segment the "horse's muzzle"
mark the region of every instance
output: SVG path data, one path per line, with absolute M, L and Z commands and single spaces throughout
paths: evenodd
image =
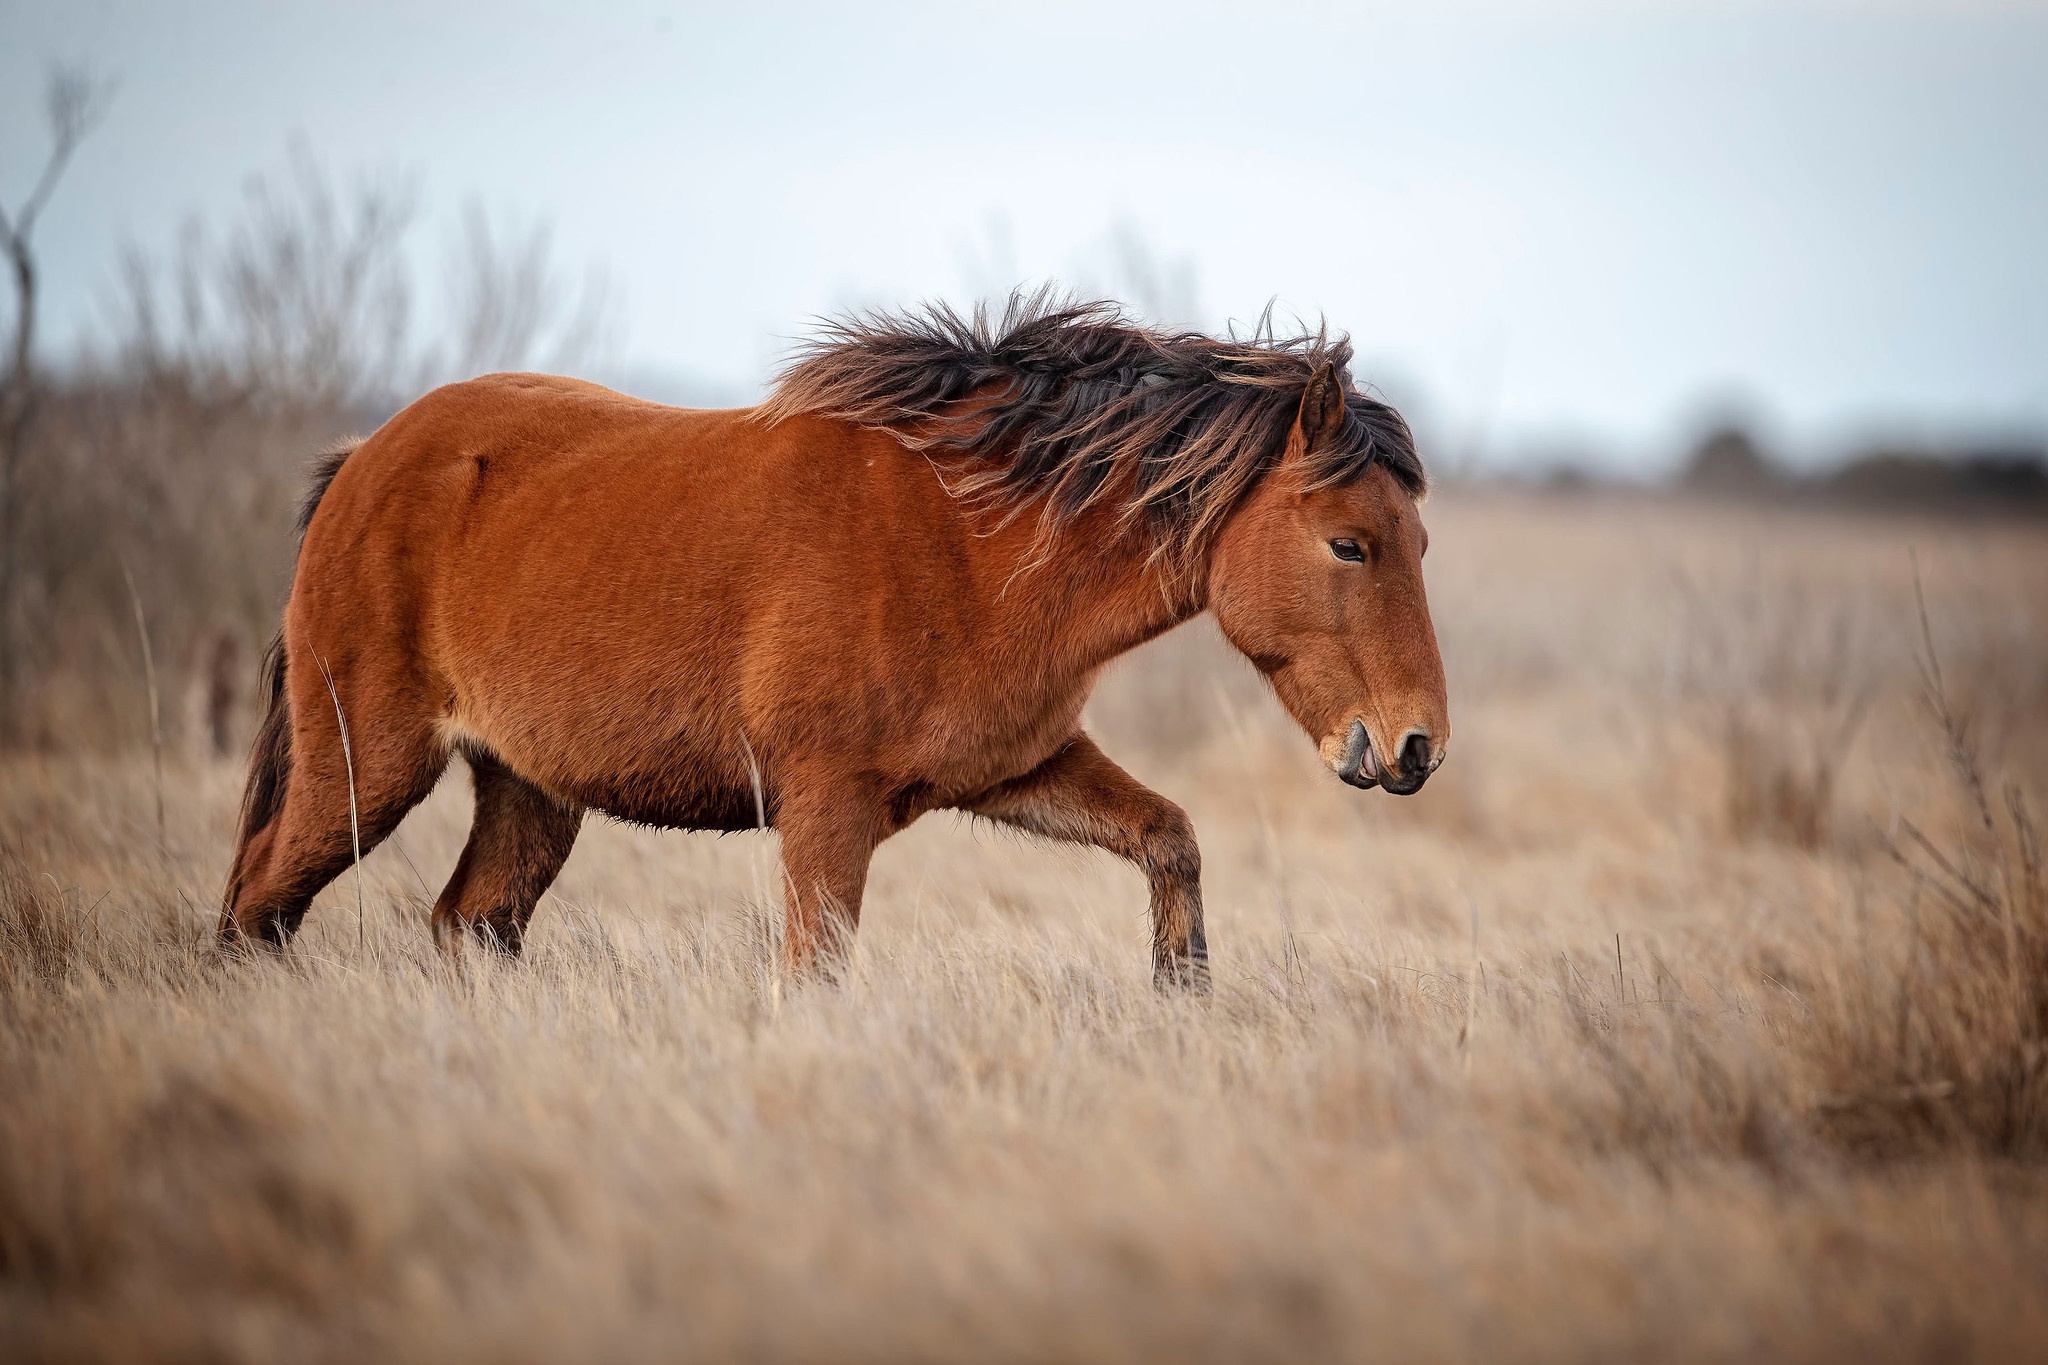
M 1341 751 L 1330 759 L 1332 770 L 1345 783 L 1361 789 L 1379 787 L 1395 795 L 1409 795 L 1419 790 L 1441 761 L 1441 751 L 1434 751 L 1427 731 L 1412 729 L 1404 735 L 1396 765 L 1384 765 L 1378 759 L 1362 719 L 1354 718 Z

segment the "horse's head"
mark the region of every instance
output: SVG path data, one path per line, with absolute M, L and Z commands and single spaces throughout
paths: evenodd
M 1337 484 L 1318 477 L 1317 452 L 1346 438 L 1346 397 L 1336 371 L 1325 365 L 1308 385 L 1282 458 L 1218 531 L 1210 563 L 1209 604 L 1224 633 L 1272 682 L 1283 704 L 1318 744 L 1323 761 L 1345 782 L 1406 795 L 1418 790 L 1443 759 L 1450 736 L 1445 677 L 1425 594 L 1421 561 L 1428 543 L 1415 498 L 1379 460 L 1368 464 L 1361 476 Z

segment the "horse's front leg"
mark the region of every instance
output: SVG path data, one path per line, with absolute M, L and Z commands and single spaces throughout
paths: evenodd
M 826 778 L 811 784 L 796 782 L 777 815 L 776 826 L 781 835 L 785 893 L 784 962 L 792 976 L 815 974 L 822 961 L 843 962 L 858 924 L 868 867 L 875 848 L 892 832 L 885 803 L 870 791 L 848 789 Z
M 966 809 L 1038 835 L 1105 848 L 1135 864 L 1146 874 L 1150 892 L 1155 983 L 1207 990 L 1209 974 L 1200 885 L 1200 853 L 1190 821 L 1180 807 L 1142 785 L 1114 763 L 1086 735 L 1077 734 L 1052 757 L 1031 772 L 991 790 Z

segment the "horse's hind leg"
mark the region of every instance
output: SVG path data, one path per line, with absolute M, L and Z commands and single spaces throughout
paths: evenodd
M 470 757 L 475 795 L 475 812 L 470 836 L 454 872 L 437 901 L 432 920 L 435 939 L 446 953 L 454 954 L 467 933 L 512 956 L 519 954 L 533 910 L 566 861 L 580 828 L 582 809 L 559 802 L 487 754 Z
M 351 746 L 345 758 L 333 702 L 322 679 L 312 678 L 312 696 L 296 678 L 290 707 L 278 701 L 259 741 L 251 800 L 260 786 L 282 794 L 245 826 L 239 841 L 219 929 L 224 942 L 255 941 L 281 947 L 297 930 L 313 897 L 351 864 L 359 828 L 361 852 L 370 853 L 431 790 L 446 763 L 446 751 L 429 721 L 380 715 L 366 703 L 359 712 L 345 698 Z M 356 688 L 356 699 L 370 695 Z

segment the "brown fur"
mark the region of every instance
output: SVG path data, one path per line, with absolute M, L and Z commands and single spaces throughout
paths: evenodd
M 877 845 L 927 811 L 950 807 L 1114 852 L 1141 866 L 1151 886 L 1155 970 L 1165 982 L 1206 975 L 1197 845 L 1184 813 L 1121 772 L 1077 726 L 1101 666 L 1206 607 L 1348 780 L 1412 791 L 1440 759 L 1449 734 L 1441 667 L 1421 585 L 1420 469 L 1397 415 L 1358 396 L 1337 365 L 1343 343 L 1160 337 L 1093 308 L 1054 314 L 1039 306 L 988 337 L 994 368 L 912 324 L 869 320 L 801 361 L 766 408 L 726 413 L 665 408 L 572 380 L 504 374 L 435 390 L 339 461 L 310 510 L 223 912 L 222 935 L 281 943 L 351 855 L 348 781 L 324 661 L 350 728 L 363 847 L 374 847 L 432 787 L 455 751 L 469 757 L 477 790 L 476 827 L 433 916 L 448 945 L 468 932 L 516 951 L 534 906 L 567 856 L 584 810 L 667 827 L 738 830 L 765 818 L 783 836 L 788 965 L 802 971 L 858 916 L 868 861 Z M 874 363 L 894 336 L 939 372 L 923 399 L 905 388 L 917 366 Z M 1099 375 L 1111 355 L 1146 357 L 1129 383 Z M 1372 740 L 1365 768 L 1336 758 L 1351 733 Z M 1341 537 L 1363 562 L 1340 562 L 1330 544 Z

